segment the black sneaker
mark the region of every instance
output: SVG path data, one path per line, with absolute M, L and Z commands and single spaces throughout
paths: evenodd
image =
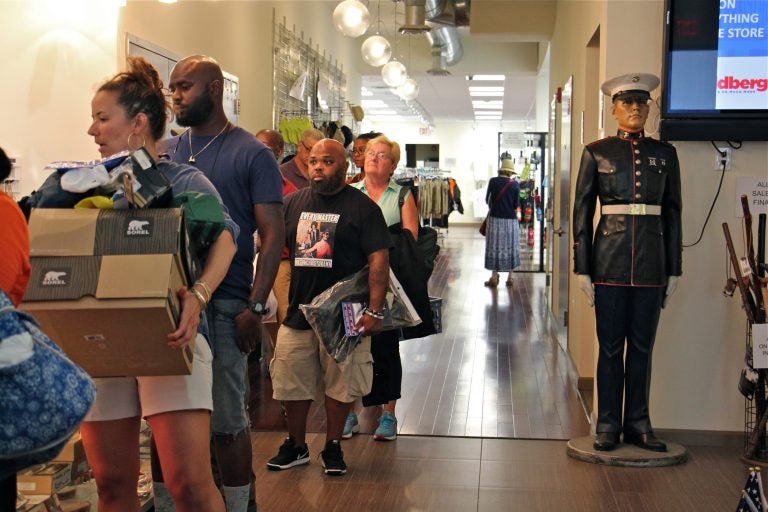
M 324 451 L 321 452 L 322 462 L 325 474 L 333 476 L 338 476 L 346 474 L 347 468 L 343 458 L 343 452 L 338 440 L 327 441 Z
M 267 463 L 268 470 L 285 470 L 300 465 L 309 463 L 310 459 L 309 454 L 308 447 L 298 448 L 289 436 L 279 449 L 278 454 L 272 458 Z

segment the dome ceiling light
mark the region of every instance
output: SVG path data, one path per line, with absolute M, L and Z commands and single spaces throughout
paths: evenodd
M 336 28 L 345 36 L 355 38 L 364 34 L 370 25 L 370 14 L 366 6 L 358 0 L 345 0 L 338 4 L 333 13 L 333 21 Z
M 384 65 L 390 60 L 392 53 L 391 45 L 387 39 L 379 35 L 375 35 L 366 39 L 363 43 L 361 49 L 361 54 L 364 61 L 370 65 L 376 67 Z
M 388 86 L 396 88 L 404 84 L 407 78 L 407 70 L 403 64 L 396 60 L 392 60 L 383 66 L 381 72 L 382 79 Z
M 419 92 L 419 84 L 415 80 L 411 78 L 407 78 L 401 86 L 396 89 L 397 94 L 404 100 L 409 101 L 414 100 L 418 96 Z

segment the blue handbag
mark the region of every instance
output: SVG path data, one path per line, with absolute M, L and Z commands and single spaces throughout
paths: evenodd
M 54 342 L 40 330 L 36 322 L 30 315 L 16 309 L 6 294 L 0 291 L 0 348 L 6 343 L 32 347 L 31 355 L 17 364 L 0 367 L 0 480 L 5 478 L 32 465 L 49 461 L 58 454 L 89 411 L 95 397 L 95 385 L 85 371 L 70 360 Z

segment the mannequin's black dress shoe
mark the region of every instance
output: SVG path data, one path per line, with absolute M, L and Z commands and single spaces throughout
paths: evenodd
M 652 451 L 661 452 L 666 452 L 667 448 L 666 444 L 657 438 L 655 436 L 653 432 L 646 432 L 648 433 L 636 434 L 624 434 L 624 444 L 633 444 L 641 448 Z
M 619 433 L 611 432 L 602 432 L 596 434 L 596 437 L 593 446 L 594 449 L 600 451 L 610 451 L 614 449 L 618 443 L 619 437 Z

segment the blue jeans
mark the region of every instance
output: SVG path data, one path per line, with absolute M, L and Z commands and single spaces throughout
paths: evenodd
M 250 426 L 245 404 L 246 404 L 247 355 L 242 353 L 237 346 L 236 337 L 235 317 L 246 308 L 246 302 L 242 300 L 228 299 L 214 299 L 207 305 L 206 312 L 210 334 L 209 338 L 213 353 L 213 408 L 211 420 L 211 430 L 213 435 L 235 435 Z

